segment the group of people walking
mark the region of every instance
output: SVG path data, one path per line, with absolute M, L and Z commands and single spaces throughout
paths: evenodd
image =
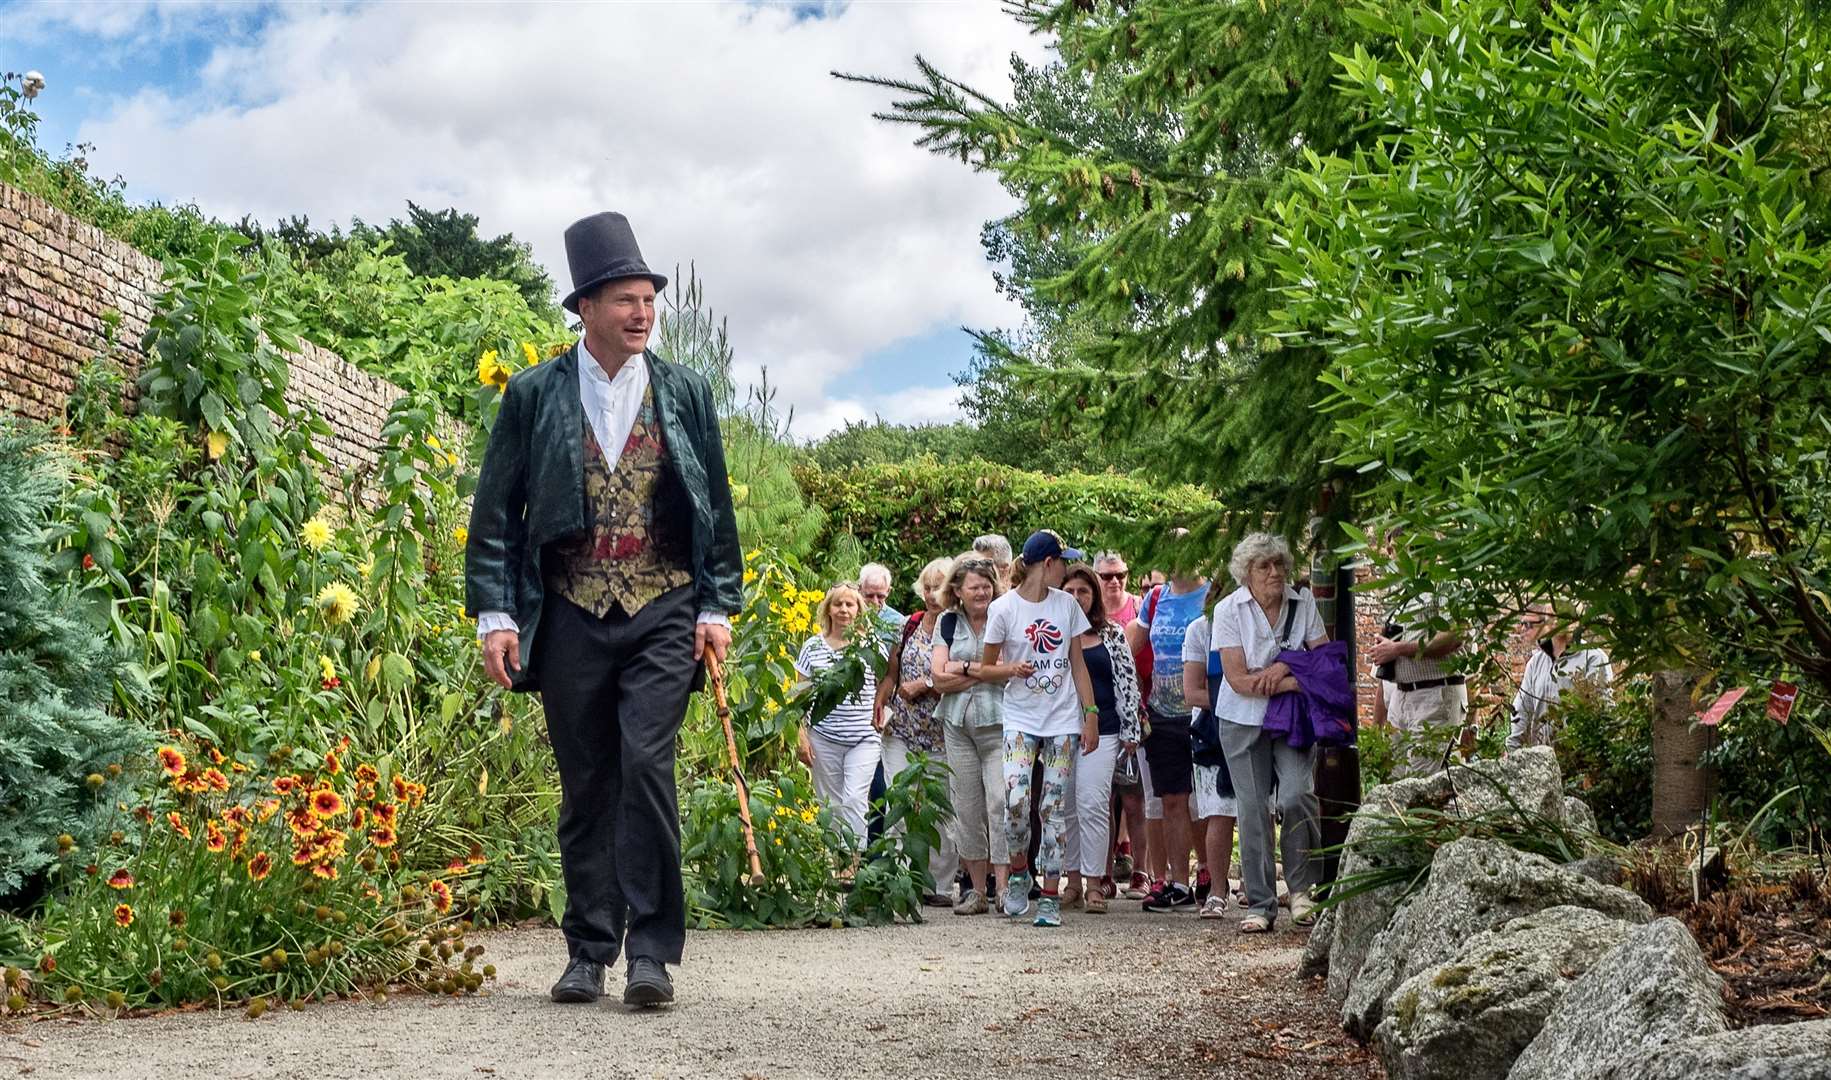
M 1126 561 L 1110 551 L 1092 560 L 1050 530 L 1039 530 L 1015 553 L 1001 536 L 980 537 L 969 552 L 928 562 L 914 582 L 923 608 L 905 617 L 887 606 L 891 572 L 876 564 L 861 568 L 859 583 L 834 584 L 818 609 L 821 632 L 804 643 L 795 666 L 810 681 L 860 641 L 888 654 L 882 682 L 867 671 L 864 687 L 804 729 L 804 746 L 820 796 L 864 845 L 873 776 L 900 773 L 915 752 L 946 758 L 954 816 L 928 867 L 937 885 L 931 903 L 951 903 L 957 915 L 1034 916 L 1035 926 L 1059 926 L 1064 909 L 1103 914 L 1117 897 L 1141 900 L 1146 911 L 1197 910 L 1208 919 L 1230 912 L 1229 865 L 1238 831 L 1243 933 L 1268 932 L 1280 912 L 1276 867 L 1281 862 L 1292 919 L 1308 922 L 1320 819 L 1310 755 L 1330 724 L 1351 736 L 1353 704 L 1345 655 L 1323 657 L 1329 642 L 1312 596 L 1293 587 L 1293 556 L 1282 538 L 1256 533 L 1238 543 L 1228 567 L 1237 587 L 1224 594 L 1201 577 L 1177 574 L 1133 594 Z M 1304 700 L 1280 719 L 1270 705 L 1282 694 Z

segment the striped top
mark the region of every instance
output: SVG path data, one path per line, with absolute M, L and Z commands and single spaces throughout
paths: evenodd
M 842 701 L 824 718 L 813 729 L 827 739 L 850 745 L 859 745 L 879 737 L 872 721 L 877 682 L 874 670 L 867 663 L 862 688 Z M 821 635 L 814 635 L 804 643 L 795 661 L 795 668 L 803 677 L 811 679 L 820 672 L 831 668 L 838 662 L 840 654 L 831 647 Z

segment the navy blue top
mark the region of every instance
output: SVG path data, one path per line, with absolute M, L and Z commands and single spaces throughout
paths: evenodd
M 1099 734 L 1104 737 L 1111 736 L 1116 737 L 1120 731 L 1120 717 L 1118 712 L 1111 656 L 1103 643 L 1083 646 L 1083 657 L 1093 690 L 1095 701 L 1099 708 Z

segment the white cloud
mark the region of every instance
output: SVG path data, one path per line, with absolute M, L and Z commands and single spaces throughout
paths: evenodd
M 651 265 L 670 273 L 676 261 L 696 261 L 710 304 L 729 321 L 745 376 L 767 365 L 804 436 L 874 413 L 904 421 L 956 416 L 952 386 L 932 386 L 870 402 L 826 400 L 825 387 L 876 349 L 942 325 L 1010 325 L 1018 313 L 994 291 L 979 243 L 979 224 L 1011 208 L 993 179 L 911 146 L 914 130 L 871 119 L 892 95 L 832 79 L 829 70 L 906 75 L 916 53 L 996 96 L 1007 92 L 1010 52 L 1037 59 L 1041 44 L 990 0 L 955 3 L 853 4 L 824 19 L 797 19 L 790 7 L 697 3 L 626 5 L 538 4 L 507 6 L 390 4 L 359 7 L 281 8 L 264 24 L 219 46 L 182 92 L 153 88 L 114 103 L 80 127 L 100 173 L 121 173 L 145 196 L 190 200 L 226 218 L 307 213 L 315 223 L 400 216 L 406 199 L 478 213 L 486 232 L 510 231 L 528 241 L 562 287 L 568 280 L 560 234 L 575 217 L 606 207 L 629 213 Z M 171 8 L 158 6 L 145 18 L 171 19 Z

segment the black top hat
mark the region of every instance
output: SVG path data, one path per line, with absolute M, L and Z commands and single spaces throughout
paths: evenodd
M 648 270 L 628 220 L 622 213 L 601 212 L 580 219 L 566 229 L 564 237 L 573 290 L 561 303 L 567 311 L 578 314 L 577 301 L 581 294 L 605 282 L 626 278 L 643 277 L 652 281 L 657 291 L 666 287 L 668 278 Z

